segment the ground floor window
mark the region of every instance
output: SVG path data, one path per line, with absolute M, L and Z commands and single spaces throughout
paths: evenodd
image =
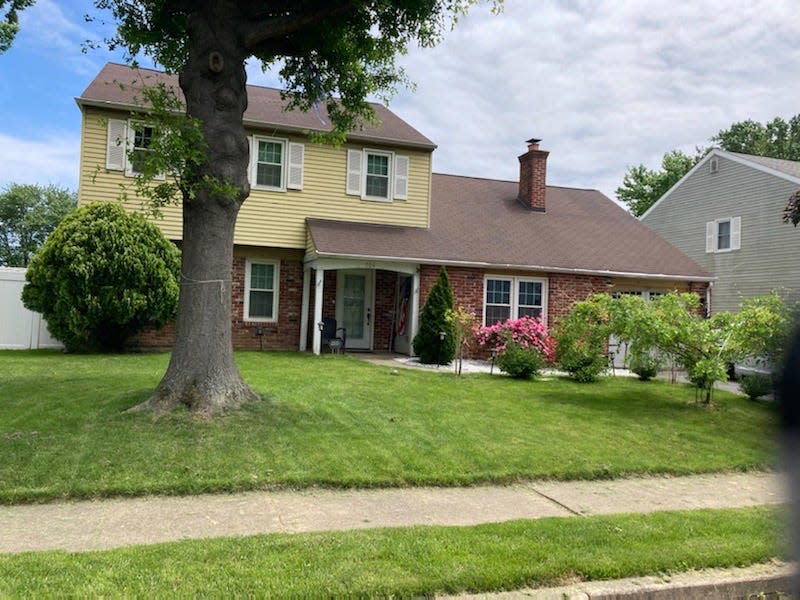
M 279 273 L 279 263 L 275 261 L 248 259 L 246 263 L 244 303 L 244 316 L 245 320 L 272 321 L 277 321 Z
M 546 293 L 546 280 L 542 279 L 490 275 L 485 278 L 484 309 L 484 324 L 488 326 L 510 319 L 516 319 L 524 316 L 545 319 Z

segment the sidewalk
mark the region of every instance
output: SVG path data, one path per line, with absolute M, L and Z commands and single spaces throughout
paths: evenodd
M 454 364 L 442 365 L 421 364 L 418 359 L 403 355 L 382 353 L 351 353 L 354 357 L 374 364 L 394 368 L 405 368 L 429 370 L 450 373 L 454 372 Z M 499 376 L 503 376 L 498 367 L 487 360 L 464 359 L 462 363 L 462 374 L 479 373 L 491 373 Z M 735 394 L 744 395 L 736 381 L 720 381 L 715 383 L 715 389 L 721 389 Z M 606 371 L 605 376 L 636 377 L 634 373 L 624 368 L 615 368 Z M 544 377 L 561 376 L 566 376 L 566 373 L 551 369 L 546 369 L 542 372 Z M 678 372 L 678 381 L 682 383 L 689 383 L 685 372 Z M 659 379 L 669 379 L 671 374 L 667 371 L 663 371 L 658 374 Z
M 463 488 L 413 488 L 339 491 L 322 489 L 178 497 L 152 497 L 31 505 L 0 506 L 0 554 L 55 549 L 82 551 L 209 537 L 428 525 L 470 525 L 511 520 L 689 509 L 743 507 L 787 502 L 782 475 L 769 473 L 736 473 L 677 477 L 659 477 L 590 482 L 533 482 L 506 487 L 490 486 Z

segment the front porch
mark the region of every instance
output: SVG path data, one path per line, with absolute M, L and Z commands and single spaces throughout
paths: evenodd
M 393 352 L 409 355 L 413 353 L 412 342 L 418 326 L 420 289 L 420 270 L 418 264 L 412 263 L 342 259 L 324 259 L 308 256 L 304 263 L 299 350 L 306 351 L 311 345 L 311 351 L 317 355 L 321 353 L 323 346 L 321 326 L 323 319 L 335 319 L 337 327 L 346 329 L 346 349 L 378 352 Z

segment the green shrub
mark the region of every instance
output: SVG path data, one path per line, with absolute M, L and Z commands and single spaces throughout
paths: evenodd
M 146 327 L 160 327 L 176 315 L 179 288 L 180 258 L 177 248 L 163 236 L 159 229 L 138 214 L 129 214 L 117 203 L 98 202 L 84 206 L 64 219 L 33 258 L 26 274 L 27 281 L 22 296 L 25 306 L 44 315 L 50 331 L 70 351 L 120 351 L 129 337 Z
M 650 351 L 638 351 L 635 347 L 630 350 L 626 358 L 626 361 L 630 370 L 638 376 L 641 381 L 648 381 L 657 375 L 661 365 L 661 361 L 657 354 Z
M 413 341 L 414 352 L 418 355 L 421 363 L 428 364 L 449 364 L 455 356 L 456 350 L 456 342 L 451 315 L 454 308 L 454 299 L 445 268 L 441 267 L 438 278 L 428 295 L 420 315 L 419 324 L 419 330 Z M 445 333 L 444 340 L 440 335 L 441 331 Z
M 504 350 L 498 355 L 496 361 L 501 371 L 506 373 L 513 378 L 528 379 L 537 375 L 541 370 L 545 362 L 545 358 L 541 351 L 533 347 L 524 347 L 518 342 L 511 341 L 506 343 Z
M 556 324 L 554 337 L 556 342 L 556 361 L 559 367 L 577 381 L 586 383 L 596 381 L 599 376 L 608 366 L 608 360 L 606 355 L 607 341 L 610 334 L 610 312 L 612 299 L 607 295 L 596 295 L 576 304 L 571 313 Z
M 742 377 L 739 383 L 740 390 L 747 395 L 751 400 L 755 400 L 761 397 L 768 395 L 773 392 L 773 382 L 771 376 L 763 374 L 755 373 L 750 375 Z

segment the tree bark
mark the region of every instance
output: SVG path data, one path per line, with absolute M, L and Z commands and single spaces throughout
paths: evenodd
M 181 286 L 174 347 L 167 371 L 151 397 L 135 409 L 152 409 L 157 415 L 182 405 L 197 413 L 212 415 L 259 398 L 241 378 L 233 356 L 231 329 L 231 283 L 234 230 L 239 209 L 249 193 L 247 174 L 249 150 L 243 124 L 243 114 L 247 105 L 244 45 L 239 34 L 240 16 L 236 0 L 208 0 L 197 4 L 197 11 L 189 17 L 189 58 L 180 74 L 180 84 L 185 96 L 188 116 L 199 119 L 206 143 L 207 160 L 199 174 L 199 182 L 206 178 L 236 190 L 235 194 L 223 192 L 217 187 L 199 185 L 194 198 L 184 194 Z

